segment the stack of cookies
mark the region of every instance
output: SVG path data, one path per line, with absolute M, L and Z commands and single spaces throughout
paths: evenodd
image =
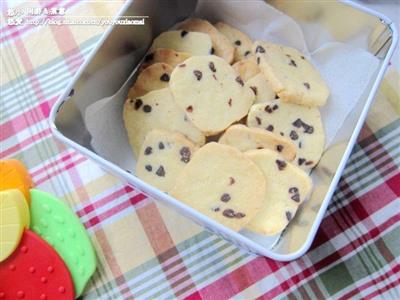
M 324 147 L 324 131 L 318 107 L 325 104 L 329 95 L 328 89 L 318 72 L 303 54 L 295 49 L 262 41 L 253 42 L 246 34 L 227 24 L 220 22 L 213 25 L 205 20 L 193 18 L 176 25 L 176 29 L 161 33 L 154 41 L 140 68 L 140 74 L 129 92 L 124 108 L 123 118 L 132 149 L 137 159 L 136 175 L 140 178 L 220 223 L 236 231 L 244 228 L 265 235 L 275 235 L 282 231 L 293 218 L 299 206 L 311 194 L 312 184 L 309 174 L 319 161 Z

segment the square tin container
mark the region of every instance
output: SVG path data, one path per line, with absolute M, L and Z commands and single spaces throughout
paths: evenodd
M 289 261 L 298 258 L 309 249 L 329 204 L 338 182 L 367 115 L 397 42 L 396 28 L 388 18 L 376 12 L 350 2 L 317 1 L 303 2 L 278 0 L 267 2 L 295 20 L 303 30 L 306 41 L 312 41 L 313 30 L 317 28 L 328 32 L 333 42 L 341 42 L 361 48 L 369 52 L 379 59 L 379 66 L 365 92 L 337 135 L 337 143 L 325 151 L 319 164 L 315 169 L 314 191 L 309 200 L 301 206 L 295 218 L 284 231 L 276 243 L 271 246 L 271 240 L 232 231 L 139 179 L 122 168 L 96 154 L 90 144 L 91 136 L 84 124 L 82 112 L 88 106 L 98 100 L 115 94 L 128 78 L 140 62 L 155 36 L 194 13 L 197 4 L 197 0 L 134 0 L 127 2 L 119 12 L 119 16 L 149 16 L 145 26 L 114 26 L 107 29 L 85 62 L 80 68 L 52 109 L 50 117 L 52 131 L 55 137 L 93 160 L 106 170 L 122 180 L 176 210 L 205 228 L 247 251 L 281 261 Z

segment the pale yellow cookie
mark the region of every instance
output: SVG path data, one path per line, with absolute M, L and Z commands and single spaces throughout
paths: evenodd
M 251 107 L 247 120 L 248 127 L 257 127 L 289 138 L 297 146 L 297 154 L 294 163 L 303 169 L 308 172 L 317 164 L 323 152 L 325 139 L 324 130 L 319 110 L 315 107 L 307 107 L 285 102 L 278 100 L 274 100 L 261 104 L 256 104 Z
M 157 128 L 180 132 L 195 143 L 199 145 L 203 145 L 205 141 L 205 137 L 192 123 L 185 115 L 185 113 L 177 106 L 168 87 L 160 90 L 154 90 L 139 98 L 128 98 L 124 105 L 123 117 L 125 126 L 131 146 L 137 158 L 142 144 L 148 132 Z
M 191 18 L 187 20 L 178 25 L 179 29 L 196 32 L 202 32 L 209 35 L 212 41 L 212 45 L 213 49 L 210 53 L 219 56 L 226 60 L 229 64 L 233 62 L 234 54 L 234 48 L 230 41 L 222 34 L 209 22 L 203 19 Z
M 295 215 L 298 207 L 305 199 L 309 194 L 312 188 L 312 182 L 306 173 L 294 165 L 284 160 L 275 152 L 267 149 L 261 150 L 251 150 L 245 153 L 247 157 L 253 160 L 262 171 L 266 180 L 266 193 L 261 211 L 256 215 L 246 227 L 248 229 L 264 235 L 275 235 L 282 231 L 292 219 Z
M 260 71 L 256 62 L 256 60 L 253 56 L 253 58 L 245 59 L 238 61 L 232 65 L 232 66 L 239 76 L 246 82 L 255 76 L 260 73 Z
M 255 95 L 255 102 L 253 103 L 262 103 L 276 99 L 277 99 L 277 95 L 275 93 L 272 89 L 271 86 L 262 73 L 258 74 L 247 81 L 245 84 L 251 88 Z
M 214 25 L 222 34 L 228 38 L 235 48 L 234 57 L 234 62 L 247 58 L 251 56 L 252 41 L 248 35 L 233 27 L 223 22 L 219 22 Z
M 173 69 L 170 65 L 163 63 L 155 63 L 142 71 L 138 76 L 134 84 L 130 90 L 129 89 L 128 97 L 133 98 L 139 97 L 144 95 L 151 91 L 168 87 L 168 83 L 170 79 L 170 75 Z
M 244 227 L 259 211 L 265 196 L 265 180 L 262 172 L 252 161 L 237 149 L 226 145 L 218 144 L 213 142 L 207 144 L 195 152 L 191 160 L 184 168 L 182 172 L 178 177 L 175 186 L 170 193 L 175 198 L 192 207 L 201 213 L 230 228 L 233 230 L 238 231 Z
M 176 178 L 180 173 L 185 165 L 189 162 L 196 149 L 195 144 L 180 133 L 176 132 L 159 129 L 154 129 L 147 134 L 140 151 L 136 166 L 136 174 L 139 178 L 163 191 L 169 191 L 175 183 Z
M 176 102 L 181 109 L 185 111 L 188 117 L 193 123 L 198 128 L 207 136 L 216 134 L 227 128 L 228 126 L 244 117 L 247 113 L 254 99 L 254 94 L 249 87 L 245 86 L 243 81 L 236 73 L 232 67 L 223 59 L 213 55 L 207 56 L 195 56 L 188 59 L 183 63 L 177 66 L 171 74 L 170 87 Z
M 204 55 L 211 54 L 212 50 L 212 43 L 211 39 L 209 35 L 201 32 L 189 32 L 185 30 L 175 30 L 171 31 L 167 31 L 162 33 L 157 37 L 155 38 L 151 47 L 150 51 L 160 48 L 172 49 L 179 52 L 183 52 L 188 53 L 192 55 Z
M 170 49 L 159 48 L 154 50 L 153 50 L 145 56 L 144 60 L 141 66 L 141 70 L 146 68 L 151 65 L 157 63 L 164 63 L 169 65 L 173 68 L 177 65 L 181 63 L 192 55 L 188 54 L 190 53 L 182 52 L 178 52 L 174 50 Z
M 218 143 L 226 144 L 238 148 L 241 152 L 257 149 L 269 149 L 278 152 L 285 160 L 292 161 L 296 155 L 296 146 L 287 138 L 259 128 L 250 128 L 240 124 L 230 126 L 220 138 Z
M 323 106 L 326 102 L 329 95 L 329 90 L 318 71 L 307 59 L 303 54 L 296 49 L 266 42 L 258 41 L 253 44 L 253 52 L 254 52 L 261 71 L 267 79 L 274 91 L 282 101 L 293 103 L 306 106 Z

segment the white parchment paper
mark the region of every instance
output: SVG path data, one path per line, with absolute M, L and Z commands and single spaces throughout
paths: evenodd
M 321 108 L 322 117 L 326 134 L 326 148 L 330 146 L 346 118 L 352 111 L 363 94 L 378 68 L 379 60 L 364 50 L 340 43 L 333 43 L 328 40 L 325 32 L 316 30 L 313 34 L 320 35 L 320 40 L 326 39 L 326 43 L 312 53 L 309 53 L 302 30 L 294 20 L 262 1 L 245 1 L 241 2 L 229 1 L 200 1 L 198 8 L 195 15 L 206 19 L 212 22 L 223 21 L 236 27 L 246 33 L 254 40 L 264 40 L 297 48 L 306 54 L 312 61 L 318 69 L 330 88 L 330 96 L 326 106 Z M 135 160 L 129 146 L 122 119 L 122 109 L 128 89 L 132 83 L 132 75 L 114 96 L 102 99 L 91 105 L 83 113 L 85 122 L 88 130 L 92 136 L 92 146 L 99 155 L 127 170 L 134 172 Z

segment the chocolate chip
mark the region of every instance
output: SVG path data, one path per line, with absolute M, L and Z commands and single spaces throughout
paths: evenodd
M 152 170 L 152 166 L 150 165 L 146 165 L 145 168 L 147 171 L 151 172 Z
M 257 87 L 253 86 L 250 86 L 250 87 L 254 93 L 256 96 L 257 94 Z
M 154 59 L 154 53 L 149 53 L 151 54 L 146 55 L 144 59 L 145 62 L 148 62 Z
M 297 128 L 303 127 L 302 126 L 303 122 L 302 123 L 301 119 L 298 118 L 298 119 L 293 122 L 292 125 L 296 127 Z
M 257 57 L 257 64 L 260 64 L 260 57 Z
M 245 56 L 249 55 L 250 53 L 249 49 L 248 51 L 245 52 L 244 55 Z
M 258 150 L 263 149 L 265 148 L 261 146 L 258 146 L 257 148 Z
M 165 147 L 163 142 L 159 142 L 158 146 L 160 150 L 163 150 Z
M 146 104 L 146 105 L 143 106 L 143 111 L 146 113 L 150 113 L 152 111 L 152 107 L 151 106 Z
M 192 106 L 188 106 L 186 109 L 187 112 L 192 112 L 193 111 L 193 107 Z
M 161 81 L 168 82 L 170 80 L 170 76 L 166 73 L 165 73 L 161 75 L 160 79 Z
M 279 170 L 281 170 L 285 169 L 286 165 L 287 165 L 285 161 L 279 160 L 277 160 L 275 161 Z
M 281 134 L 279 135 L 284 136 L 284 133 L 282 132 L 279 133 Z
M 214 212 L 218 212 L 220 209 L 221 208 L 217 207 L 213 209 Z
M 137 110 L 142 106 L 143 102 L 141 99 L 136 99 L 134 106 L 135 110 Z
M 232 199 L 231 198 L 231 197 L 228 193 L 224 193 L 220 198 L 221 201 L 223 202 L 227 202 Z
M 230 181 L 229 185 L 233 185 L 235 183 L 235 179 L 233 177 L 229 177 Z
M 265 49 L 261 46 L 259 44 L 256 48 L 255 52 L 258 53 L 265 53 Z
M 209 67 L 212 72 L 216 72 L 216 70 L 215 66 L 213 62 L 210 62 L 209 65 Z
M 239 83 L 241 86 L 244 86 L 244 83 L 240 76 L 236 77 L 235 81 Z
M 275 99 L 279 99 L 279 97 L 276 93 L 275 95 Z
M 274 104 L 272 108 L 274 110 L 276 110 L 280 107 L 276 104 Z
M 305 60 L 305 57 L 303 56 L 301 56 L 301 59 Z
M 132 103 L 135 101 L 133 99 L 129 99 L 129 103 L 133 104 Z
M 161 177 L 165 177 L 165 171 L 163 166 L 161 166 L 157 169 L 156 174 L 157 175 Z
M 210 54 L 214 54 L 215 53 L 215 49 L 212 47 L 210 50 Z
M 266 129 L 267 130 L 272 132 L 274 129 L 273 125 L 268 125 Z
M 247 215 L 243 214 L 245 213 L 239 212 L 235 214 L 235 218 L 239 218 L 239 219 L 244 217 Z
M 182 68 L 186 66 L 186 64 L 180 64 L 179 67 Z
M 299 192 L 297 187 L 293 187 L 289 188 L 288 192 L 292 194 L 293 193 L 298 193 Z
M 202 77 L 202 72 L 198 70 L 194 70 L 193 72 L 197 80 L 200 81 Z
M 300 166 L 307 160 L 303 158 L 298 158 L 298 165 Z
M 187 147 L 182 147 L 180 150 L 181 160 L 182 162 L 187 163 L 190 161 L 191 157 L 191 152 L 189 148 Z
M 314 130 L 313 126 L 311 126 L 305 123 L 303 123 L 304 133 L 312 134 L 314 131 Z
M 241 41 L 240 40 L 236 40 L 234 43 L 235 45 L 240 46 L 241 45 Z
M 296 202 L 300 202 L 300 195 L 297 193 L 291 196 L 291 198 L 292 200 Z
M 306 82 L 302 84 L 308 89 L 310 89 L 310 84 Z
M 311 161 L 307 161 L 305 164 L 305 165 L 309 166 L 307 165 L 311 165 L 315 162 Z
M 216 80 L 218 79 L 216 77 L 215 74 L 212 74 L 212 75 L 215 81 Z
M 292 213 L 288 211 L 286 211 L 286 217 L 289 222 L 292 218 Z
M 292 140 L 297 140 L 299 137 L 297 133 L 293 130 L 292 130 L 289 135 Z
M 188 34 L 188 32 L 184 30 L 182 31 L 181 32 L 181 37 L 183 37 Z
M 233 218 L 235 217 L 235 213 L 234 210 L 230 209 L 225 209 L 223 212 L 223 216 L 227 217 L 228 218 Z
M 278 152 L 282 152 L 282 151 L 284 147 L 281 145 L 277 145 L 276 148 Z
M 228 101 L 228 105 L 231 106 L 232 106 L 232 101 L 231 97 Z
M 291 58 L 289 65 L 296 67 L 297 67 L 297 66 L 296 62 L 292 59 Z
M 255 118 L 258 125 L 261 125 L 261 119 L 258 117 Z
M 145 155 L 149 155 L 152 154 L 152 147 L 148 147 L 150 146 L 146 147 L 144 153 Z
M 273 111 L 273 109 L 268 105 L 267 105 L 264 110 L 266 111 L 264 112 L 272 113 Z

